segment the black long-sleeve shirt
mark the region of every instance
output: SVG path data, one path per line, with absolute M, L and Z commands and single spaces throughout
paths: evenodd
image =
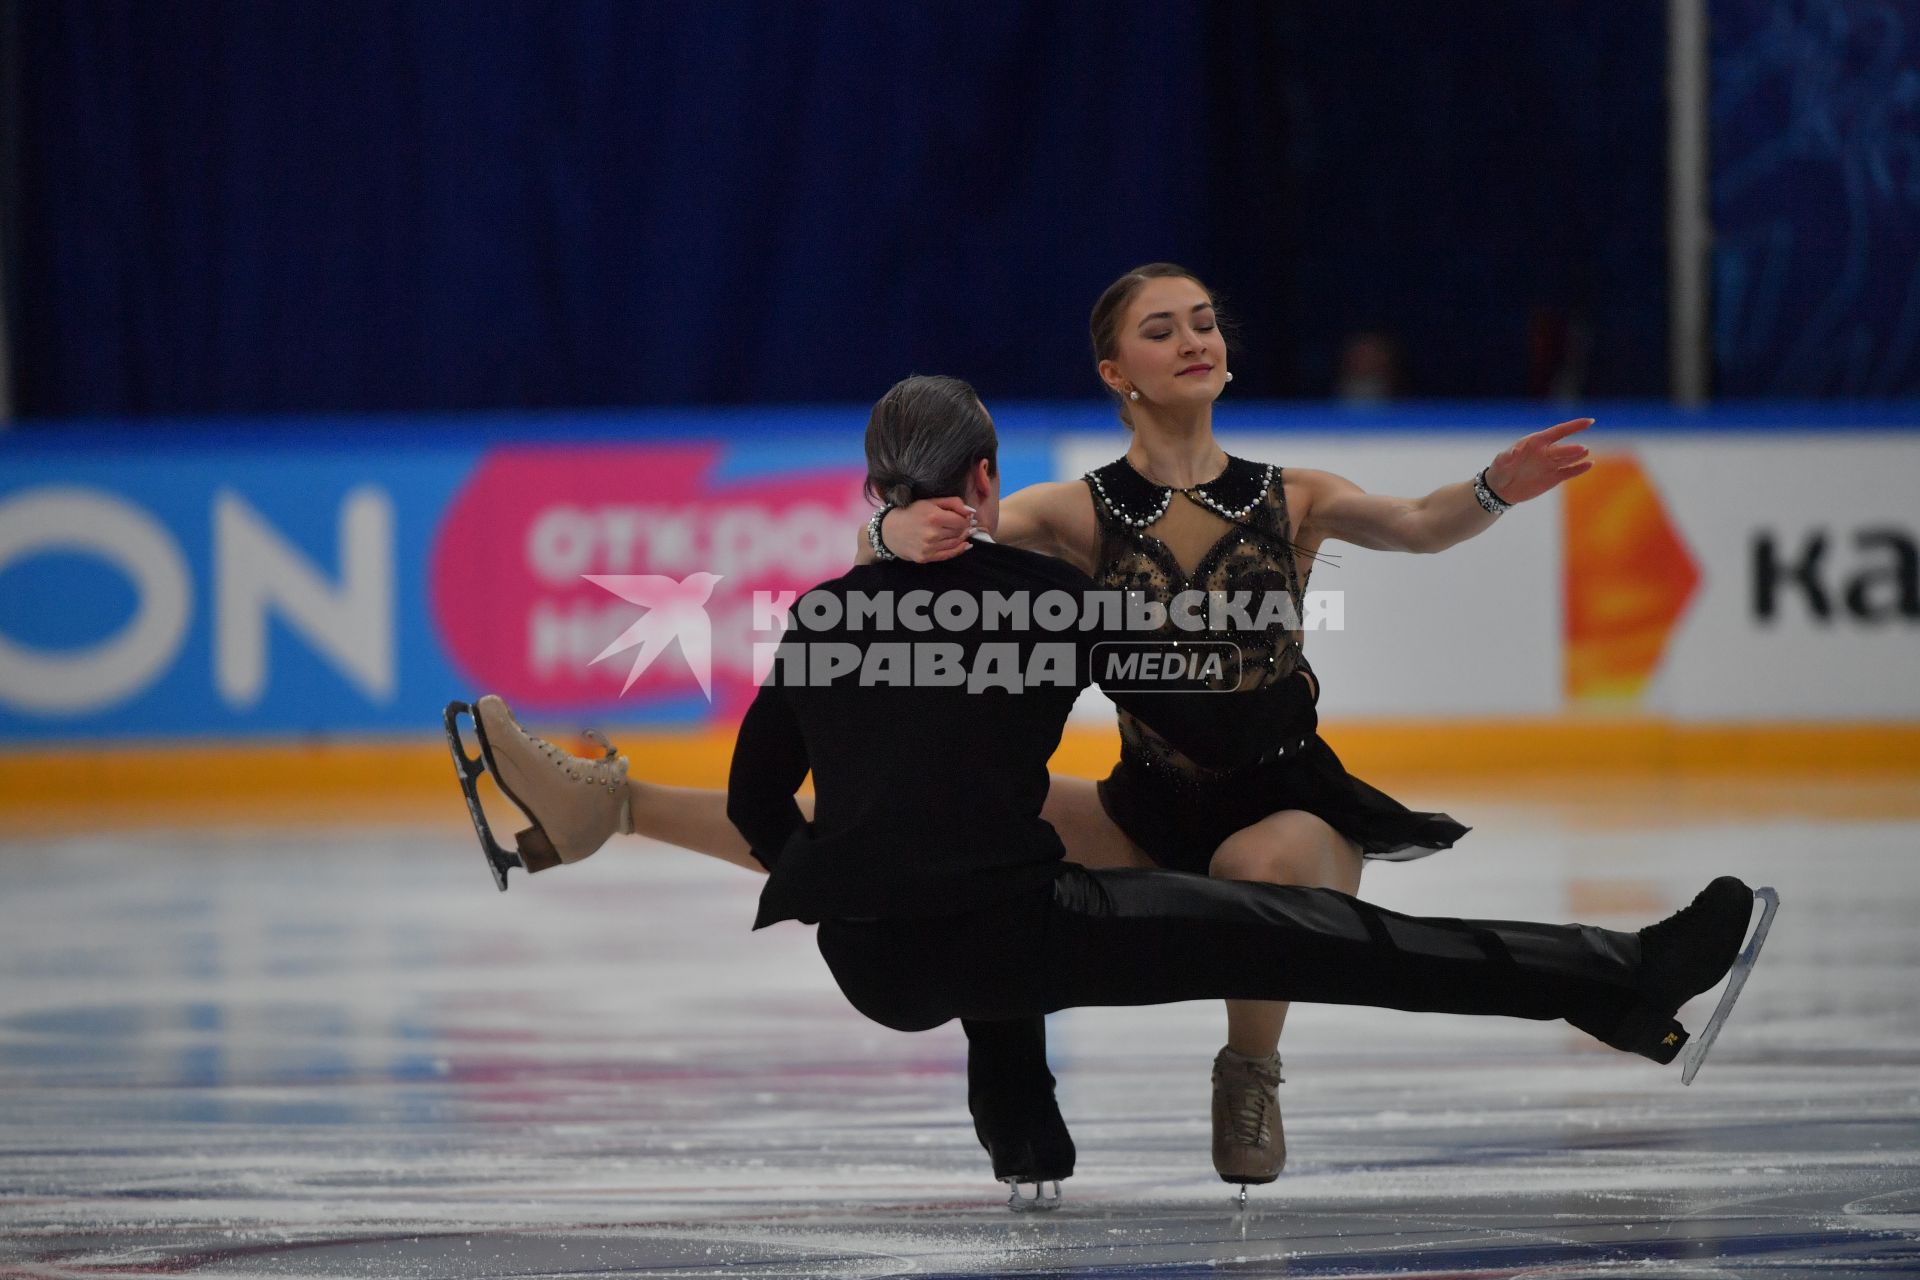
M 896 616 L 891 627 L 840 624 L 824 630 L 790 630 L 774 669 L 741 724 L 730 772 L 728 815 L 769 872 L 755 928 L 778 921 L 944 915 L 965 911 L 1051 880 L 1065 852 L 1058 836 L 1040 816 L 1048 788 L 1047 767 L 1077 693 L 1091 681 L 1093 645 L 1130 638 L 1111 629 L 1046 631 L 1034 615 L 1025 628 L 915 629 Z M 1314 730 L 1311 693 L 1304 679 L 1290 679 L 1252 692 L 1108 692 L 1184 753 L 1213 768 L 1249 765 L 1281 745 L 1290 747 Z M 978 669 L 982 646 L 1010 645 L 1023 672 L 1038 646 L 1072 644 L 1075 658 L 1066 682 L 969 692 L 966 685 L 862 685 L 855 670 L 824 686 L 793 678 L 806 664 L 804 649 L 826 644 L 867 657 L 873 645 L 958 644 L 967 669 Z M 1059 590 L 1086 604 L 1096 584 L 1060 560 L 981 540 L 964 555 L 932 565 L 886 562 L 862 566 L 807 593 L 848 597 L 960 592 L 982 601 L 992 592 L 1035 600 Z M 793 796 L 811 769 L 815 780 L 815 819 L 806 824 Z

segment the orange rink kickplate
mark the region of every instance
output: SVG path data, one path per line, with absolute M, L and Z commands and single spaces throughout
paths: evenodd
M 1804 804 L 1808 795 L 1851 796 L 1844 804 L 1898 817 L 1920 810 L 1920 724 L 1679 725 L 1608 717 L 1593 721 L 1337 722 L 1322 731 L 1350 770 L 1414 805 L 1445 808 L 1454 796 L 1498 792 L 1511 798 L 1602 805 L 1619 796 L 1710 806 Z M 238 823 L 461 822 L 464 813 L 443 741 L 425 737 L 334 743 L 160 743 L 0 751 L 0 820 L 12 832 Z M 637 778 L 672 786 L 722 787 L 732 754 L 732 731 L 684 733 L 612 732 Z M 1104 727 L 1069 729 L 1052 761 L 1056 773 L 1089 778 L 1104 777 L 1117 755 L 1117 734 Z

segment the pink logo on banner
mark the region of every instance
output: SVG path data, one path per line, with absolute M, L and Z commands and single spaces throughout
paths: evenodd
M 851 565 L 855 535 L 872 508 L 859 493 L 864 470 L 854 466 L 717 483 L 712 477 L 723 445 L 523 447 L 491 451 L 447 509 L 431 558 L 431 602 L 438 629 L 459 671 L 481 692 L 496 692 L 531 709 L 600 708 L 613 715 L 670 700 L 703 699 L 709 672 L 714 716 L 736 718 L 754 693 L 753 645 L 778 640 L 782 620 L 755 599 L 783 598 L 843 572 Z M 624 637 L 642 634 L 646 609 L 608 588 L 606 581 L 641 581 L 640 574 L 711 588 L 703 603 L 707 633 L 684 627 L 634 675 L 633 652 L 595 660 Z M 695 634 L 708 653 L 685 653 Z

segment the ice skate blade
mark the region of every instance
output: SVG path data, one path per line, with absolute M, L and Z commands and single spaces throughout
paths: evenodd
M 1754 889 L 1754 898 L 1762 907 L 1758 922 L 1730 971 L 1724 991 L 1714 1012 L 1699 1036 L 1684 1052 L 1682 1085 L 1691 1085 L 1729 1015 L 1754 966 L 1779 906 L 1778 894 L 1772 886 Z
M 495 884 L 500 891 L 507 891 L 507 869 L 525 866 L 518 855 L 502 848 L 493 836 L 477 791 L 477 779 L 489 770 L 488 761 L 468 754 L 459 730 L 458 717 L 465 714 L 473 726 L 483 757 L 488 755 L 484 735 L 470 705 L 456 701 L 448 703 L 444 713 L 445 729 L 458 780 L 482 851 Z
M 1004 1180 L 1009 1189 L 1008 1208 L 1017 1213 L 1049 1212 L 1060 1208 L 1063 1197 L 1059 1180 L 1041 1180 L 1030 1182 L 1010 1178 Z M 1031 1185 L 1032 1195 L 1024 1195 L 1022 1188 Z

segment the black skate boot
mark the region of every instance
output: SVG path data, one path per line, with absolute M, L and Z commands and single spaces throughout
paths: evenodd
M 1675 1015 L 1681 1006 L 1737 970 L 1687 1066 L 1684 1079 L 1689 1083 L 1723 1022 L 1758 954 L 1779 899 L 1771 888 L 1754 891 L 1735 877 L 1719 877 L 1700 892 L 1689 906 L 1639 932 L 1638 999 L 1608 1015 L 1585 1015 L 1568 1021 L 1611 1046 L 1666 1065 L 1678 1056 L 1690 1037 Z M 1750 945 L 1742 952 L 1756 901 L 1765 909 Z
M 1009 1207 L 1017 1212 L 1051 1210 L 1062 1202 L 1060 1183 L 1074 1172 L 1076 1149 L 1056 1103 L 1054 1078 L 1046 1061 L 1045 1018 L 1035 1016 L 1001 1021 L 961 1020 L 969 1042 L 968 1101 L 977 1137 L 992 1160 L 994 1176 L 1009 1186 Z
M 994 1177 L 1009 1187 L 1008 1207 L 1018 1213 L 1056 1209 L 1062 1201 L 1061 1182 L 1075 1172 L 1076 1148 L 1055 1101 L 1049 1093 L 1043 1106 L 1026 1106 L 1003 1111 L 975 1104 L 974 1123 L 976 1135 L 992 1161 Z

